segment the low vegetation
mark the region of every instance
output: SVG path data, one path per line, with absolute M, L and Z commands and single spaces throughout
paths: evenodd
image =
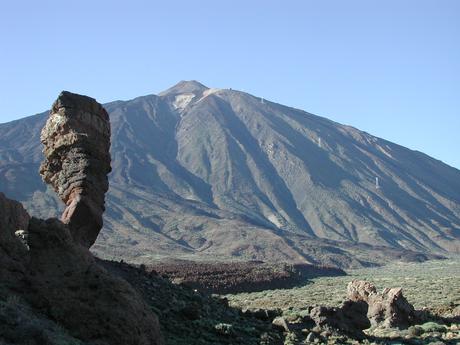
M 428 321 L 403 330 L 396 329 L 372 328 L 365 331 L 367 338 L 359 341 L 345 336 L 319 330 L 305 328 L 295 329 L 285 333 L 284 344 L 308 344 L 307 338 L 315 343 L 332 344 L 460 344 L 460 257 L 446 260 L 435 260 L 422 263 L 394 263 L 383 267 L 351 270 L 347 272 L 349 276 L 319 277 L 310 280 L 305 286 L 289 289 L 267 290 L 262 292 L 231 294 L 225 296 L 233 307 L 251 310 L 267 309 L 274 310 L 279 309 L 285 319 L 291 322 L 301 324 L 301 320 L 308 314 L 308 307 L 315 305 L 338 306 L 344 301 L 346 294 L 346 286 L 353 279 L 365 280 L 373 282 L 379 290 L 385 287 L 403 287 L 405 296 L 418 310 L 425 310 Z
M 460 258 L 445 260 L 433 260 L 422 263 L 395 263 L 380 267 L 351 270 L 347 271 L 348 276 L 320 277 L 310 279 L 306 285 L 289 289 L 267 290 L 260 292 L 226 295 L 232 306 L 246 308 L 264 308 L 268 309 L 279 308 L 283 310 L 301 310 L 308 306 L 315 305 L 338 306 L 343 302 L 346 295 L 346 286 L 353 279 L 372 281 L 379 290 L 388 287 L 402 287 L 406 298 L 418 309 L 427 308 L 440 311 L 460 305 Z

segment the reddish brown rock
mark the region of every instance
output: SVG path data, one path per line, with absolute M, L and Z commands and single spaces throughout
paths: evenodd
M 32 279 L 33 285 L 33 291 L 27 297 L 31 304 L 66 328 L 73 336 L 84 341 L 115 345 L 158 345 L 163 344 L 158 319 L 149 307 L 127 282 L 110 274 L 106 270 L 96 263 L 91 253 L 85 248 L 74 243 L 67 226 L 57 219 L 40 220 L 32 217 L 29 228 L 30 262 L 28 266 L 30 272 L 34 272 Z
M 412 324 L 416 316 L 414 308 L 402 294 L 402 288 L 385 288 L 381 294 L 370 295 L 368 303 L 369 306 L 367 315 L 372 325 L 379 325 L 385 327 L 407 328 Z
M 110 127 L 109 116 L 103 107 L 92 98 L 63 91 L 53 105 L 47 122 L 41 133 L 41 141 L 44 145 L 45 159 L 40 168 L 40 172 L 45 182 L 51 184 L 58 195 L 67 206 L 62 216 L 61 221 L 69 226 L 72 236 L 77 243 L 89 248 L 95 241 L 103 224 L 104 200 L 105 194 L 108 189 L 108 174 L 111 170 L 110 161 Z
M 358 281 L 356 280 L 349 283 L 347 287 L 347 299 L 340 308 L 330 307 L 314 307 L 310 312 L 310 316 L 317 326 L 322 328 L 339 330 L 355 337 L 359 338 L 364 336 L 363 330 L 373 326 L 377 326 L 385 328 L 406 328 L 415 322 L 416 317 L 415 308 L 402 296 L 402 288 L 384 289 L 382 293 L 378 293 L 376 288 L 372 283 L 365 281 Z
M 42 220 L 29 217 L 20 203 L 7 199 L 0 192 L 0 281 L 3 292 L 13 294 L 25 300 L 33 310 L 61 325 L 71 336 L 92 344 L 129 345 L 163 345 L 163 341 L 157 317 L 136 291 L 125 281 L 110 274 L 97 263 L 88 249 L 94 242 L 102 226 L 102 216 L 104 209 L 104 195 L 108 188 L 107 175 L 110 171 L 110 126 L 107 113 L 96 101 L 88 97 L 63 92 L 54 104 L 41 137 L 44 146 L 45 159 L 40 170 L 45 182 L 50 183 L 67 206 L 61 220 L 55 219 Z
M 412 324 L 416 316 L 414 308 L 402 294 L 402 288 L 385 288 L 382 293 L 378 293 L 374 285 L 369 282 L 356 280 L 349 283 L 347 288 L 348 294 L 348 298 L 353 301 L 362 301 L 368 304 L 367 317 L 373 326 L 389 327 L 406 328 Z
M 362 281 L 354 280 L 347 285 L 347 298 L 352 301 L 363 301 L 367 302 L 369 295 L 378 293 L 377 292 L 376 287 L 371 283 L 366 281 Z

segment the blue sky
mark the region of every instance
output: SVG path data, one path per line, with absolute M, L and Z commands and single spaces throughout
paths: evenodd
M 416 150 L 422 151 L 460 169 L 460 1 L 437 0 L 335 1 L 322 0 L 244 1 L 92 1 L 15 1 L 0 2 L 0 123 L 47 110 L 61 89 L 89 95 L 102 102 L 160 92 L 181 80 L 196 79 L 211 87 L 233 87 L 281 103 L 299 108 L 358 128 Z

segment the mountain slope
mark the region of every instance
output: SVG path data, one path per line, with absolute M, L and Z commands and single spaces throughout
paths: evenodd
M 225 89 L 210 89 L 195 81 L 182 82 L 160 94 L 105 104 L 112 122 L 112 155 L 113 163 L 104 229 L 94 248 L 100 255 L 127 257 L 137 262 L 167 256 L 207 259 L 235 257 L 257 259 L 333 263 L 346 266 L 386 261 L 389 257 L 415 254 L 406 250 L 427 253 L 460 252 L 460 171 L 419 152 L 413 151 L 358 130 L 302 111 L 266 101 L 242 92 Z M 0 191 L 23 202 L 31 213 L 45 217 L 53 215 L 59 204 L 41 181 L 36 171 L 42 158 L 39 132 L 48 114 L 43 114 L 0 125 Z

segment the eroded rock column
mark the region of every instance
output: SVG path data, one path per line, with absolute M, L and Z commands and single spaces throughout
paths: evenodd
M 104 198 L 109 186 L 107 174 L 111 171 L 110 144 L 110 127 L 109 116 L 103 107 L 92 98 L 63 91 L 53 105 L 49 117 L 41 133 L 41 141 L 44 146 L 45 159 L 41 165 L 40 172 L 44 181 L 52 186 L 66 206 L 65 210 L 61 218 L 62 222 L 68 225 L 74 241 L 88 248 L 94 243 L 103 225 Z

